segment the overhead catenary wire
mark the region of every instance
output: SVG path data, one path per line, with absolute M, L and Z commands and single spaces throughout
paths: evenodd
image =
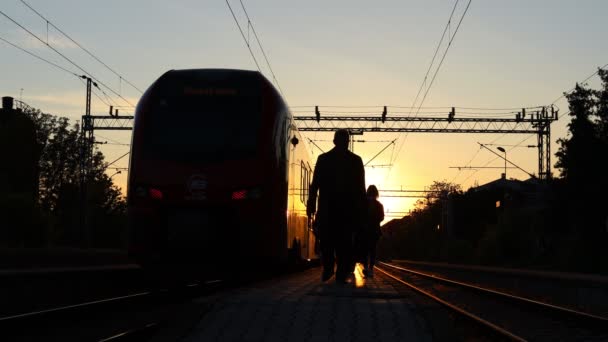
M 262 53 L 273 79 L 277 85 L 278 88 L 280 92 L 284 97 L 284 92 L 283 92 L 271 66 L 265 51 L 263 47 L 251 20 L 244 5 L 242 0 L 239 0 L 242 8 L 247 18 L 248 22 L 248 24 L 251 28 L 253 32 L 259 47 Z
M 443 54 L 438 66 L 434 73 L 434 74 L 428 87 L 427 87 L 423 97 L 418 107 L 417 113 L 422 106 L 430 90 L 448 52 L 453 40 L 455 37 L 463 20 L 467 13 L 470 6 L 472 0 L 469 1 L 464 11 L 454 32 L 451 36 L 446 49 Z M 420 92 L 426 82 L 427 77 L 430 70 L 436 57 L 438 51 L 445 36 L 445 32 L 451 24 L 451 22 L 455 10 L 459 1 L 457 0 L 452 11 L 449 19 L 447 23 L 435 53 L 424 80 L 419 91 Z M 404 145 L 408 135 L 406 134 L 403 138 L 397 150 L 393 157 L 398 158 L 400 152 Z M 419 95 L 417 95 L 416 99 L 412 105 L 412 110 L 415 105 L 416 100 Z M 387 175 L 387 180 L 390 173 L 390 169 Z M 395 163 L 391 159 L 391 164 Z
M 90 56 L 109 70 L 114 74 L 119 77 L 121 81 L 123 80 L 133 88 L 143 94 L 143 91 L 136 86 L 126 78 L 105 63 L 95 55 L 58 27 L 49 20 L 30 5 L 26 2 L 24 0 L 20 0 L 23 4 L 31 10 L 41 18 L 46 21 L 47 25 L 50 25 L 58 31 Z
M 454 32 L 449 41 L 446 49 L 433 76 L 429 85 L 426 90 L 424 95 L 420 103 L 419 110 L 426 98 L 442 65 L 456 35 L 460 27 L 463 20 L 467 13 L 470 6 L 472 0 L 469 0 L 465 9 L 462 15 Z
M 590 79 L 595 76 L 599 73 L 599 69 L 606 69 L 608 66 L 608 64 L 605 64 L 593 73 L 579 83 L 584 83 L 588 81 Z M 557 98 L 551 103 L 552 105 L 554 104 L 562 98 L 566 96 L 566 94 L 568 94 L 575 90 L 575 87 L 574 87 Z
M 83 72 L 98 83 L 102 85 L 124 101 L 132 107 L 136 107 L 133 104 L 113 89 L 101 81 L 72 60 L 55 48 L 45 41 L 8 15 L 1 10 L 0 9 L 0 14 L 1 14 L 15 24 L 49 48 L 59 55 L 71 64 Z
M 36 58 L 54 67 L 69 74 L 74 76 L 83 83 L 85 83 L 80 76 L 74 72 L 60 65 L 42 57 L 17 45 L 2 37 L 0 37 L 0 41 L 1 40 L 19 50 L 30 55 L 31 56 Z M 100 101 L 109 106 L 110 105 L 107 100 L 108 99 L 107 94 L 97 87 L 106 97 L 106 100 L 105 100 L 99 96 L 95 90 L 92 90 L 93 93 Z
M 44 62 L 45 62 L 50 65 L 54 66 L 54 67 L 79 78 L 80 78 L 80 76 L 74 72 L 60 65 L 42 57 L 19 46 L 2 37 L 0 37 L 0 41 L 1 40 L 10 45 Z
M 584 83 L 599 73 L 599 69 L 604 69 L 608 67 L 608 63 L 601 67 L 593 73 L 579 83 Z M 552 107 L 555 103 L 568 94 L 572 92 L 576 88 L 573 88 L 568 91 L 564 93 L 553 101 L 551 104 Z M 535 135 L 530 135 L 519 143 L 514 145 L 510 150 L 518 147 L 522 145 L 526 141 L 533 137 Z M 497 141 L 503 138 L 507 134 L 504 134 L 493 140 L 490 144 L 494 144 Z M 462 183 L 464 183 L 471 177 L 479 171 L 476 170 L 466 178 Z M 567 111 L 558 116 L 558 120 L 562 118 L 563 116 L 568 115 L 571 111 Z M 487 165 L 492 162 L 499 158 L 495 158 L 490 161 L 483 166 Z M 460 174 L 460 169 L 457 174 L 454 179 Z M 475 155 L 477 155 L 478 151 Z
M 110 138 L 107 137 L 99 134 L 96 134 L 96 136 L 111 142 L 115 144 L 120 145 L 130 146 L 130 144 L 128 143 L 123 142 Z
M 369 160 L 363 165 L 366 166 L 372 161 L 389 147 L 395 144 L 396 139 L 395 139 L 391 141 L 390 141 L 388 145 L 387 145 L 382 149 L 375 155 Z
M 584 83 L 588 81 L 590 79 L 595 76 L 599 73 L 599 69 L 605 69 L 608 67 L 608 63 L 607 63 L 583 80 L 577 83 Z M 551 106 L 555 105 L 555 103 L 568 94 L 575 90 L 575 88 L 573 88 L 568 91 L 563 93 L 560 97 L 556 98 L 551 104 Z M 562 118 L 563 116 L 567 115 L 571 112 L 570 111 L 566 112 L 565 112 L 558 116 L 558 120 Z M 505 136 L 506 135 L 502 135 L 502 136 L 494 140 L 493 143 Z
M 469 161 L 469 162 L 464 165 L 466 166 L 470 166 L 473 161 L 477 156 L 480 153 L 481 149 L 477 149 L 476 153 L 473 156 Z M 462 170 L 460 169 L 458 169 L 458 171 L 456 175 L 454 176 L 450 182 L 450 183 L 454 183 L 454 182 L 456 179 L 460 174 Z
M 117 162 L 126 156 L 131 152 L 129 151 L 127 152 L 114 160 L 106 165 L 106 169 L 109 165 L 110 166 Z
M 410 111 L 411 111 L 415 105 L 422 90 L 423 89 L 431 69 L 433 65 L 439 50 L 444 39 L 449 26 L 450 26 L 453 16 L 459 2 L 459 0 L 456 0 L 447 23 L 445 27 L 439 42 L 437 46 L 428 68 L 425 75 L 417 94 L 412 104 Z
M 228 0 L 226 0 L 226 3 L 232 15 L 237 26 L 246 45 L 254 61 L 257 68 L 260 73 L 262 72 L 258 62 L 252 50 L 248 40 L 247 39 L 244 34 L 244 33 L 232 8 L 230 5 Z
M 426 84 L 427 79 L 436 57 L 443 41 L 446 33 L 450 25 L 455 11 L 460 0 L 456 0 L 455 2 L 449 18 L 446 24 L 441 37 L 438 43 L 435 51 L 425 75 L 413 102 L 410 109 L 410 113 L 412 112 L 416 104 L 422 90 Z M 403 138 L 398 144 L 397 153 L 391 156 L 397 158 L 404 145 L 408 135 L 407 132 L 403 137 Z M 387 177 L 387 179 L 390 174 L 390 168 Z M 391 158 L 391 165 L 394 161 Z M 421 110 L 419 106 L 418 111 Z
M 533 137 L 535 135 L 531 135 L 525 138 L 513 147 L 512 147 L 506 151 L 508 152 L 524 143 L 526 141 Z M 503 158 L 501 157 L 495 157 L 483 165 L 484 167 L 497 160 Z M 475 174 L 480 170 L 475 170 L 474 172 L 469 175 L 466 179 L 462 181 L 463 184 Z M 481 146 L 480 149 L 482 148 Z

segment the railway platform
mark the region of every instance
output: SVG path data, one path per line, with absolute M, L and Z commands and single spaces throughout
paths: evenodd
M 182 341 L 192 342 L 197 341 L 432 341 L 432 336 L 415 310 L 415 305 L 410 299 L 410 295 L 394 288 L 389 278 L 379 273 L 372 278 L 364 278 L 358 266 L 353 283 L 337 284 L 333 278 L 323 284 L 320 280 L 320 268 L 315 268 L 299 273 L 219 295 L 201 299 L 210 308 L 184 337 Z

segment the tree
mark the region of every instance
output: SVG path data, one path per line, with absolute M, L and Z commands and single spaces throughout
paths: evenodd
M 78 124 L 70 125 L 68 119 L 44 113 L 37 109 L 26 107 L 23 112 L 33 120 L 37 131 L 37 139 L 42 148 L 39 164 L 40 175 L 39 180 L 39 200 L 41 209 L 48 214 L 48 223 L 50 230 L 50 243 L 77 245 L 83 241 L 80 212 L 82 202 L 80 185 L 80 156 L 82 151 L 80 141 L 80 130 Z M 93 245 L 101 245 L 109 247 L 115 247 L 121 244 L 121 230 L 126 229 L 126 202 L 119 189 L 106 174 L 106 164 L 103 153 L 95 148 L 92 158 L 92 167 L 88 176 L 86 204 L 88 208 L 89 220 L 92 224 Z M 108 232 L 112 232 L 112 236 L 108 236 Z
M 569 132 L 568 137 L 557 140 L 560 147 L 556 154 L 557 162 L 555 166 L 559 169 L 567 191 L 567 199 L 571 205 L 570 224 L 574 230 L 590 239 L 594 239 L 594 235 L 606 229 L 606 214 L 608 183 L 605 173 L 608 162 L 605 157 L 608 153 L 608 71 L 599 69 L 598 73 L 602 83 L 601 90 L 593 90 L 584 85 L 577 84 L 573 92 L 566 95 L 569 105 L 571 121 L 568 126 Z
M 439 260 L 442 256 L 442 248 L 444 233 L 444 229 L 438 229 L 442 224 L 442 211 L 447 203 L 447 201 L 441 201 L 439 197 L 442 196 L 445 200 L 449 196 L 462 193 L 460 185 L 444 181 L 435 181 L 428 187 L 429 191 L 426 196 L 425 200 L 420 200 L 416 201 L 414 210 L 412 210 L 411 214 L 398 223 L 394 224 L 394 234 L 391 234 L 391 243 L 384 241 L 385 247 L 391 250 L 390 254 L 397 258 L 405 258 L 425 260 Z
M 574 185 L 575 184 L 579 185 L 586 184 L 589 177 L 594 175 L 588 173 L 593 171 L 593 162 L 596 157 L 591 152 L 595 150 L 598 142 L 596 132 L 596 128 L 592 120 L 596 103 L 594 96 L 594 92 L 584 86 L 577 84 L 573 92 L 565 95 L 569 103 L 571 121 L 568 125 L 569 133 L 569 137 L 558 140 L 560 147 L 556 155 L 558 160 L 555 166 L 560 169 L 561 177 L 565 178 Z

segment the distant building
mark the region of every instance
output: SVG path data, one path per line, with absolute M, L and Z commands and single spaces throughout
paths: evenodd
M 530 178 L 524 181 L 512 179 L 506 179 L 504 177 L 474 188 L 470 188 L 469 192 L 491 194 L 495 200 L 495 207 L 499 208 L 503 208 L 507 207 L 519 209 L 537 210 L 546 206 L 546 196 L 549 189 L 547 185 L 538 179 L 534 178 Z
M 530 215 L 539 212 L 548 206 L 548 190 L 547 185 L 537 179 L 532 178 L 524 181 L 502 178 L 471 188 L 465 194 L 451 195 L 448 200 L 448 223 L 447 232 L 449 236 L 470 241 L 474 244 L 483 237 L 489 226 L 498 224 L 506 211 L 513 213 L 516 212 L 523 215 Z
M 38 195 L 38 189 L 39 161 L 41 149 L 37 141 L 35 125 L 31 119 L 19 110 L 14 109 L 14 101 L 12 97 L 3 97 L 0 113 L 0 194 L 9 195 L 22 195 L 36 199 Z

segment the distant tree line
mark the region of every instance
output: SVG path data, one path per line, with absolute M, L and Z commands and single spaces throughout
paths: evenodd
M 126 236 L 126 202 L 119 189 L 105 173 L 107 167 L 103 153 L 95 148 L 92 158 L 92 167 L 88 176 L 86 198 L 81 195 L 80 168 L 81 147 L 79 124 L 70 124 L 69 119 L 41 112 L 40 110 L 26 107 L 22 113 L 34 123 L 36 131 L 36 142 L 39 149 L 38 162 L 35 166 L 38 176 L 37 193 L 33 201 L 18 193 L 0 192 L 0 213 L 3 224 L 0 230 L 0 247 L 36 247 L 63 246 L 84 247 L 86 241 L 80 213 L 84 203 L 86 203 L 90 237 L 90 247 L 109 248 L 124 248 Z M 3 146 L 19 152 L 20 146 Z M 29 166 L 16 165 L 25 171 Z
M 559 147 L 555 166 L 559 171 L 559 175 L 546 184 L 530 181 L 509 181 L 518 190 L 498 187 L 481 189 L 476 187 L 463 192 L 458 185 L 447 182 L 434 182 L 429 189 L 443 191 L 443 198 L 429 198 L 419 201 L 410 216 L 389 222 L 383 228 L 384 233 L 379 248 L 380 257 L 461 263 L 483 264 L 510 267 L 522 267 L 608 274 L 608 71 L 600 69 L 598 73 L 601 80 L 601 89 L 591 89 L 586 85 L 577 84 L 573 91 L 565 95 L 569 103 L 568 136 L 558 140 Z M 448 212 L 453 214 L 446 218 Z

